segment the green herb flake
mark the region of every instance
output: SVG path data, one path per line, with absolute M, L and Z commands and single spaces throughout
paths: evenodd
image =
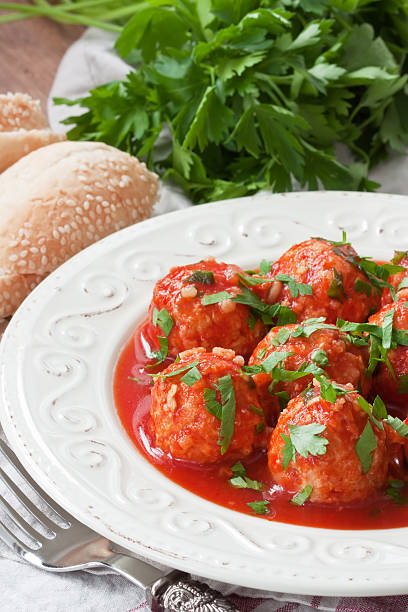
M 292 442 L 290 437 L 285 434 L 281 433 L 281 436 L 285 443 L 283 447 L 281 452 L 282 456 L 282 466 L 285 472 L 288 466 L 291 461 L 295 462 L 296 454 L 296 450 Z
M 265 430 L 265 425 L 262 421 L 255 425 L 254 430 L 256 435 L 260 434 L 261 433 Z
M 168 312 L 164 307 L 160 311 L 155 307 L 152 314 L 152 322 L 154 326 L 158 325 L 161 329 L 166 337 L 168 337 L 170 333 L 174 323 Z
M 235 422 L 236 402 L 234 389 L 231 375 L 227 375 L 218 379 L 217 389 L 218 389 L 221 395 L 222 403 L 220 433 L 218 443 L 221 447 L 221 455 L 226 454 L 234 432 Z
M 310 485 L 306 485 L 302 490 L 295 495 L 294 495 L 290 501 L 290 503 L 291 503 L 298 506 L 302 506 L 310 496 L 314 488 Z
M 403 489 L 405 485 L 405 482 L 400 480 L 390 480 L 386 492 L 387 497 L 390 497 L 396 503 L 400 505 L 404 505 L 408 503 L 407 499 L 403 497 Z
M 274 337 L 271 341 L 272 346 L 280 346 L 286 343 L 288 339 L 289 339 L 291 335 L 291 331 L 286 328 L 282 327 Z
M 222 415 L 222 407 L 220 403 L 216 399 L 216 390 L 214 389 L 205 388 L 203 394 L 204 392 L 204 400 L 207 411 L 221 421 Z
M 255 513 L 261 515 L 268 514 L 269 512 L 268 507 L 270 502 L 266 500 L 261 501 L 247 502 L 247 504 L 254 512 Z
M 259 268 L 259 272 L 261 275 L 265 275 L 267 274 L 271 271 L 271 267 L 273 263 L 272 261 L 268 261 L 264 259 L 260 262 Z
M 363 473 L 366 474 L 370 470 L 372 463 L 373 457 L 373 453 L 377 447 L 377 441 L 371 425 L 370 421 L 368 420 L 364 429 L 356 445 L 355 444 L 355 449 L 360 461 Z
M 222 291 L 214 294 L 204 295 L 201 299 L 201 304 L 205 306 L 214 304 L 219 303 L 225 301 L 234 297 L 234 296 L 226 291 Z
M 389 414 L 385 420 L 384 418 L 384 422 L 385 422 L 400 435 L 403 437 L 408 439 L 408 427 L 402 420 L 397 417 L 393 417 Z
M 260 408 L 252 404 L 248 404 L 250 405 L 248 406 L 250 411 L 263 417 L 264 417 L 264 411 Z
M 371 284 L 361 280 L 360 278 L 356 278 L 354 285 L 354 288 L 356 292 L 360 293 L 364 293 L 369 297 L 371 296 L 372 292 L 372 288 Z
M 406 277 L 400 282 L 397 288 L 397 291 L 399 291 L 405 288 L 408 288 L 408 277 Z
M 328 440 L 318 435 L 327 429 L 325 425 L 316 423 L 312 423 L 298 426 L 289 424 L 288 427 L 291 441 L 294 448 L 298 454 L 307 459 L 309 453 L 314 456 L 317 456 L 325 454 L 327 450 Z
M 230 484 L 236 488 L 252 489 L 258 491 L 263 490 L 264 486 L 261 482 L 251 479 L 246 476 L 237 475 L 229 479 Z
M 323 349 L 319 349 L 314 351 L 313 351 L 311 355 L 310 356 L 311 360 L 320 365 L 324 367 L 326 366 L 330 366 L 329 360 L 328 359 L 327 354 Z
M 343 282 L 343 275 L 337 271 L 335 267 L 333 267 L 333 278 L 329 287 L 327 291 L 327 295 L 331 298 L 343 302 L 343 299 L 348 297 L 344 289 Z
M 188 371 L 186 373 L 181 379 L 181 381 L 191 387 L 194 384 L 201 379 L 202 379 L 202 376 L 200 372 L 196 366 L 194 367 L 193 367 Z
M 189 283 L 193 284 L 196 283 L 208 285 L 214 284 L 215 281 L 213 272 L 206 270 L 195 270 L 191 275 L 183 280 L 184 283 Z
M 275 392 L 276 397 L 278 398 L 280 411 L 284 410 L 290 400 L 290 396 L 289 396 L 288 392 L 284 391 L 277 391 L 279 392 Z
M 392 339 L 393 323 L 394 314 L 395 312 L 393 308 L 385 314 L 384 319 L 382 326 L 382 346 L 386 349 L 391 348 Z
M 310 284 L 302 283 L 297 281 L 292 277 L 286 274 L 278 274 L 275 278 L 277 280 L 287 284 L 292 297 L 297 298 L 300 293 L 301 296 L 312 295 L 313 289 Z

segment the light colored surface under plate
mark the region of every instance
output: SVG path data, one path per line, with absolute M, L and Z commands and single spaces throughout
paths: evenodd
M 343 227 L 361 254 L 389 259 L 394 249 L 408 248 L 408 197 L 318 192 L 248 198 L 198 207 L 159 217 L 118 232 L 77 255 L 46 279 L 28 298 L 13 318 L 1 343 L 2 424 L 15 451 L 43 488 L 80 520 L 111 539 L 148 558 L 213 579 L 256 588 L 312 594 L 390 594 L 407 592 L 408 528 L 372 531 L 337 531 L 286 525 L 244 515 L 207 502 L 175 485 L 146 462 L 125 434 L 115 413 L 112 394 L 112 376 L 119 352 L 145 314 L 154 284 L 173 265 L 190 263 L 209 255 L 249 267 L 264 258 L 275 259 L 289 246 L 316 234 L 337 240 Z

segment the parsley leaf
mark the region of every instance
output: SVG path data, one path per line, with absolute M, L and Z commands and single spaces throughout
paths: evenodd
M 297 298 L 300 293 L 301 296 L 312 295 L 313 291 L 312 286 L 309 284 L 298 282 L 292 277 L 286 274 L 279 274 L 276 276 L 276 280 L 280 281 L 287 284 L 290 292 L 293 297 Z
M 310 356 L 311 360 L 317 363 L 322 366 L 330 366 L 329 359 L 328 361 L 327 353 L 322 349 L 317 349 L 312 352 Z
M 339 301 L 343 301 L 343 299 L 348 297 L 344 289 L 343 282 L 343 278 L 342 274 L 337 271 L 335 267 L 333 267 L 333 279 L 327 291 L 327 295 L 331 298 Z
M 166 337 L 168 337 L 174 324 L 166 308 L 162 308 L 160 311 L 155 307 L 152 314 L 152 322 L 154 326 L 158 325 L 164 333 Z
M 310 485 L 306 485 L 303 489 L 294 496 L 292 498 L 289 502 L 293 504 L 299 506 L 303 505 L 310 496 L 314 488 Z
M 204 388 L 204 399 L 206 410 L 221 421 L 222 415 L 222 407 L 220 403 L 216 399 L 216 390 L 214 389 Z
M 181 379 L 181 381 L 191 387 L 195 382 L 199 381 L 202 377 L 202 376 L 200 372 L 196 366 L 194 366 L 188 371 L 186 373 Z
M 367 473 L 370 469 L 372 464 L 374 450 L 377 448 L 377 441 L 371 425 L 369 419 L 358 441 L 355 446 L 355 449 L 360 461 L 363 473 Z
M 199 360 L 195 360 L 173 371 L 166 374 L 160 373 L 154 374 L 150 374 L 148 375 L 154 378 L 161 378 L 165 379 L 176 376 L 184 372 L 192 370 L 197 370 L 200 375 L 201 379 L 201 375 L 198 370 L 197 367 L 199 364 Z M 195 376 L 193 373 L 193 377 Z
M 266 500 L 261 501 L 247 502 L 247 504 L 256 514 L 260 514 L 261 515 L 269 513 L 268 506 L 270 502 Z
M 233 295 L 229 293 L 226 291 L 222 291 L 217 293 L 204 295 L 201 300 L 202 305 L 209 305 L 214 304 L 233 298 Z
M 328 441 L 327 439 L 318 435 L 326 429 L 326 426 L 318 423 L 309 423 L 311 424 L 296 426 L 298 425 L 288 425 L 288 427 L 292 444 L 297 452 L 303 457 L 307 458 L 309 453 L 314 456 L 326 454 Z
M 183 280 L 184 283 L 198 283 L 208 285 L 214 284 L 215 281 L 213 272 L 206 270 L 195 270 L 191 275 Z
M 228 449 L 230 443 L 234 432 L 236 404 L 235 394 L 233 385 L 231 375 L 227 375 L 218 379 L 218 383 L 217 387 L 220 392 L 222 400 L 222 409 L 220 435 L 218 443 L 221 447 L 221 454 L 225 454 Z
M 237 475 L 229 479 L 231 485 L 237 488 L 242 488 L 256 490 L 263 490 L 264 486 L 261 482 L 251 479 L 246 476 Z

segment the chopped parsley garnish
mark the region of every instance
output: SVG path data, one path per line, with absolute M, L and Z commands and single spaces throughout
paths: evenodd
M 266 348 L 263 348 L 262 350 L 258 352 L 257 357 L 258 359 L 262 359 L 265 355 L 266 351 Z
M 233 295 L 229 293 L 226 291 L 222 291 L 214 294 L 204 295 L 201 300 L 201 304 L 205 306 L 205 305 L 209 305 L 218 303 L 233 298 Z
M 264 487 L 263 483 L 249 478 L 246 474 L 246 470 L 241 462 L 238 462 L 231 467 L 231 471 L 233 472 L 233 477 L 229 479 L 230 484 L 237 488 L 243 488 L 255 490 L 262 490 Z
M 174 324 L 172 319 L 169 314 L 165 307 L 160 310 L 160 311 L 155 307 L 152 314 L 152 322 L 154 326 L 158 325 L 161 329 L 166 337 L 168 337 Z
M 284 345 L 291 336 L 291 331 L 286 328 L 281 328 L 271 341 L 271 344 L 274 346 Z
M 325 238 L 319 237 L 311 237 L 316 240 L 320 240 L 332 245 L 333 246 L 351 246 L 351 242 L 347 242 L 347 236 L 345 231 L 343 229 L 342 234 L 342 240 L 340 241 L 333 241 Z
M 280 411 L 284 410 L 290 400 L 290 398 L 289 394 L 285 391 L 277 391 L 279 392 L 275 392 L 276 397 L 278 398 Z
M 392 499 L 396 503 L 400 505 L 404 505 L 408 503 L 407 499 L 402 496 L 402 490 L 405 486 L 405 482 L 400 480 L 389 480 L 388 487 L 386 491 L 386 495 Z
M 400 264 L 401 260 L 404 258 L 408 257 L 408 251 L 394 251 L 394 256 L 391 260 L 391 264 L 392 263 L 396 265 Z
M 191 275 L 183 280 L 184 283 L 193 283 L 191 284 L 198 283 L 208 285 L 214 284 L 215 281 L 213 272 L 206 270 L 195 270 Z
M 249 276 L 238 272 L 238 276 L 244 285 L 249 286 L 255 286 L 261 284 L 268 284 L 275 282 L 275 278 L 260 278 L 259 276 L 251 275 Z
M 300 293 L 301 296 L 312 295 L 313 291 L 312 286 L 309 284 L 298 282 L 292 277 L 286 274 L 278 274 L 275 279 L 284 283 L 288 285 L 288 288 L 291 294 L 296 299 Z
M 304 321 L 290 334 L 294 337 L 304 337 L 309 338 L 315 331 L 323 329 L 328 329 L 337 330 L 337 327 L 334 325 L 325 323 L 326 319 L 325 317 L 320 317 L 316 318 L 311 318 Z
M 306 485 L 302 490 L 295 495 L 294 495 L 290 501 L 293 504 L 299 506 L 303 505 L 310 496 L 314 488 L 310 485 Z
M 140 378 L 136 377 L 128 376 L 128 380 L 139 383 L 139 384 L 143 384 L 145 382 Z
M 382 334 L 382 346 L 386 349 L 391 348 L 392 339 L 393 325 L 393 320 L 395 312 L 393 308 L 385 314 L 382 326 L 383 333 Z
M 366 474 L 370 469 L 372 464 L 373 458 L 373 453 L 377 447 L 377 441 L 371 425 L 370 420 L 367 421 L 366 425 L 356 445 L 355 444 L 355 449 L 360 461 L 363 473 Z
M 369 297 L 371 296 L 372 292 L 372 288 L 371 284 L 365 282 L 358 278 L 357 277 L 354 284 L 354 288 L 356 292 L 360 293 L 364 293 Z
M 351 393 L 356 392 L 353 390 L 347 390 L 333 381 L 329 381 L 328 379 L 323 376 L 317 376 L 316 377 L 320 384 L 320 396 L 327 401 L 331 403 L 335 403 L 338 397 Z
M 309 453 L 314 456 L 326 454 L 328 441 L 327 439 L 318 435 L 326 429 L 326 425 L 315 423 L 303 425 L 288 425 L 289 435 L 281 434 L 285 444 L 282 450 L 282 466 L 285 471 L 292 459 L 295 463 L 297 451 L 302 457 L 307 458 Z
M 176 376 L 184 372 L 189 371 L 192 369 L 196 369 L 199 364 L 199 360 L 194 360 L 188 364 L 179 368 L 178 369 L 166 374 L 159 373 L 157 374 L 149 374 L 151 377 L 156 378 L 161 378 L 166 379 L 171 377 Z M 200 377 L 201 379 L 201 375 L 200 373 Z
M 259 415 L 263 417 L 264 415 L 264 413 L 262 409 L 258 407 L 253 405 L 254 404 L 250 404 L 249 406 L 249 410 L 254 413 Z
M 368 414 L 369 418 L 379 429 L 383 429 L 383 423 L 388 424 L 395 431 L 404 438 L 408 439 L 408 426 L 402 421 L 398 417 L 394 417 L 388 414 L 386 407 L 382 399 L 378 395 L 371 406 L 364 398 L 360 397 L 358 398 L 358 402 L 361 408 Z
M 408 288 L 408 277 L 406 277 L 400 282 L 397 288 L 397 291 L 400 291 L 401 289 Z
M 345 291 L 343 284 L 343 275 L 337 271 L 335 267 L 333 267 L 333 278 L 329 287 L 327 291 L 327 295 L 331 298 L 342 302 L 344 297 L 347 299 L 348 296 Z
M 151 356 L 156 359 L 156 363 L 146 366 L 149 367 L 153 367 L 158 365 L 164 361 L 168 354 L 168 337 L 173 327 L 174 323 L 167 310 L 163 308 L 159 311 L 155 306 L 152 313 L 152 322 L 154 326 L 159 326 L 165 336 L 158 336 L 157 339 L 160 347 L 159 351 L 154 351 Z
M 202 378 L 202 376 L 196 365 L 186 372 L 186 373 L 181 379 L 181 381 L 191 387 L 191 386 Z
M 255 434 L 257 435 L 261 433 L 265 430 L 265 426 L 264 422 L 260 421 L 262 422 L 257 423 L 254 428 Z
M 273 263 L 272 261 L 268 261 L 264 259 L 260 262 L 259 268 L 259 272 L 261 275 L 265 275 L 269 273 L 271 270 L 272 265 Z
M 405 438 L 408 439 L 408 427 L 402 420 L 397 417 L 393 417 L 389 414 L 385 420 L 384 418 L 384 422 L 385 422 L 400 435 Z
M 383 326 L 367 323 L 357 323 L 345 321 L 338 318 L 336 323 L 339 329 L 347 333 L 347 335 L 351 340 L 362 339 L 368 334 L 370 341 L 370 349 L 369 362 L 367 372 L 370 376 L 374 372 L 379 362 L 383 362 L 388 368 L 395 381 L 396 377 L 388 357 L 388 352 L 390 348 L 395 348 L 399 345 L 408 346 L 408 330 L 393 329 L 393 322 L 394 310 L 390 310 L 384 318 Z
M 330 366 L 329 360 L 328 359 L 327 354 L 323 349 L 320 349 L 313 351 L 311 355 L 310 356 L 311 360 L 318 364 L 322 366 Z
M 266 500 L 261 501 L 247 502 L 247 504 L 256 514 L 260 514 L 261 515 L 269 513 L 268 506 L 270 502 Z
M 227 375 L 218 379 L 218 383 L 215 389 L 204 389 L 204 400 L 207 411 L 217 417 L 221 422 L 219 438 L 217 443 L 221 446 L 221 454 L 225 454 L 230 444 L 234 431 L 235 422 L 236 402 L 234 389 L 232 381 L 231 375 Z M 217 389 L 220 392 L 222 403 L 218 402 L 216 398 Z

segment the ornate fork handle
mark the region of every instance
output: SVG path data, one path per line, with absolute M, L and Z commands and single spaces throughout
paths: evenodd
M 153 583 L 147 591 L 148 599 L 153 612 L 236 612 L 237 608 L 217 591 L 210 588 L 207 584 L 198 582 L 191 579 L 187 574 L 177 571 L 173 571 Z

